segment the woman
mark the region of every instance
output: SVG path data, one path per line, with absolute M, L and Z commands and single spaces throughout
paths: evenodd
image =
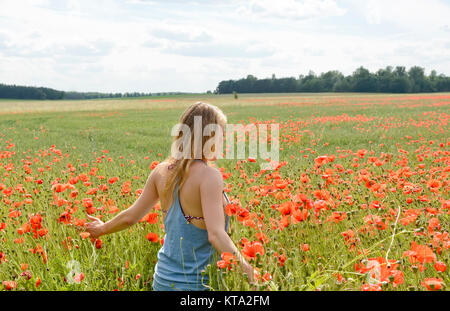
M 221 146 L 223 137 L 217 126 L 223 131 L 227 121 L 226 117 L 220 109 L 212 105 L 199 102 L 188 107 L 180 118 L 179 129 L 189 129 L 190 136 L 183 132 L 178 132 L 172 145 L 172 154 L 169 159 L 157 165 L 148 178 L 142 193 L 133 205 L 105 223 L 97 218 L 87 215 L 92 222 L 85 224 L 86 230 L 93 238 L 123 230 L 135 224 L 148 213 L 159 200 L 164 217 L 164 226 L 165 230 L 164 243 L 157 256 L 158 260 L 155 268 L 153 284 L 153 290 L 208 290 L 208 275 L 201 273 L 208 264 L 213 264 L 214 250 L 219 254 L 226 252 L 232 253 L 238 262 L 242 272 L 247 274 L 252 284 L 254 279 L 254 270 L 241 254 L 226 232 L 229 218 L 225 219 L 224 207 L 227 203 L 228 199 L 223 189 L 223 180 L 221 172 L 215 168 L 208 166 L 206 162 L 216 160 L 219 149 L 216 145 Z M 201 123 L 202 134 L 198 141 L 201 141 L 201 152 L 198 158 L 199 143 L 194 141 Z M 216 125 L 216 131 L 209 131 L 212 135 L 207 135 L 206 130 L 210 124 Z M 213 144 L 209 150 L 204 148 L 213 139 L 221 144 Z M 181 141 L 186 144 L 173 146 Z

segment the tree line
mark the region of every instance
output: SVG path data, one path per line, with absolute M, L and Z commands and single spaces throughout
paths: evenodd
M 292 77 L 276 78 L 274 73 L 271 78 L 259 79 L 252 75 L 238 80 L 228 80 L 220 82 L 214 92 L 216 94 L 245 93 L 278 93 L 301 92 L 346 92 L 401 93 L 444 92 L 450 91 L 450 78 L 433 70 L 426 76 L 424 67 L 414 66 L 407 70 L 402 66 L 393 67 L 389 66 L 373 73 L 361 66 L 350 75 L 346 76 L 335 70 L 316 75 L 312 70 L 306 75 L 299 75 L 298 78 Z M 148 93 L 139 92 L 113 93 L 87 92 L 66 92 L 44 87 L 23 86 L 0 84 L 0 98 L 19 99 L 55 100 L 66 99 L 83 99 L 114 98 L 152 96 L 176 95 L 189 94 L 181 92 L 170 92 Z M 209 90 L 207 94 L 213 93 Z
M 80 92 L 70 91 L 68 92 L 55 90 L 50 88 L 25 86 L 12 85 L 0 84 L 0 98 L 15 99 L 24 99 L 47 100 L 58 100 L 65 99 L 69 100 L 86 99 L 113 98 L 128 98 L 132 97 L 155 96 L 178 95 L 187 94 L 182 92 L 162 92 L 154 93 L 136 92 L 114 93 L 86 92 Z
M 353 92 L 408 93 L 435 92 L 445 92 L 450 91 L 450 78 L 441 73 L 439 76 L 435 70 L 431 71 L 429 75 L 425 75 L 425 69 L 416 65 L 407 70 L 402 66 L 398 66 L 394 68 L 391 65 L 372 73 L 367 69 L 361 66 L 350 75 L 346 76 L 338 71 L 330 71 L 316 75 L 312 70 L 306 75 L 299 75 L 297 79 L 296 77 L 276 78 L 274 73 L 271 78 L 259 79 L 252 75 L 246 77 L 238 80 L 231 80 L 221 81 L 218 85 L 214 93 L 219 94 L 229 94 L 234 92 L 241 93 L 278 93 L 301 92 Z
M 64 96 L 64 92 L 55 90 L 50 88 L 40 87 L 35 87 L 21 86 L 0 84 L 0 98 L 25 99 L 62 99 Z

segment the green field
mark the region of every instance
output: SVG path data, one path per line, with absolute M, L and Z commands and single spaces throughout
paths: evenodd
M 407 290 L 448 289 L 450 282 L 448 270 L 450 241 L 448 234 L 450 208 L 448 175 L 450 162 L 448 129 L 450 93 L 420 94 L 246 94 L 234 99 L 232 95 L 200 95 L 72 101 L 36 101 L 0 100 L 1 181 L 2 200 L 0 207 L 0 289 L 33 290 L 151 290 L 152 276 L 160 243 L 147 240 L 147 233 L 156 232 L 161 239 L 164 235 L 160 211 L 157 223 L 142 222 L 125 231 L 101 237 L 101 246 L 81 237 L 79 221 L 87 217 L 83 200 L 91 197 L 97 216 L 109 219 L 135 201 L 149 174 L 151 162 L 164 160 L 169 154 L 171 141 L 170 132 L 185 108 L 199 100 L 219 106 L 232 124 L 268 121 L 280 124 L 280 162 L 287 161 L 276 171 L 260 171 L 261 158 L 255 162 L 219 159 L 215 166 L 224 168 L 225 184 L 242 213 L 231 217 L 231 238 L 243 250 L 246 242 L 261 241 L 265 253 L 250 260 L 261 272 L 259 290 Z M 206 272 L 213 276 L 212 290 L 246 290 L 251 288 L 236 270 L 226 271 L 221 282 L 216 279 L 218 268 L 214 266 Z M 70 189 L 57 193 L 52 185 L 69 183 L 69 179 L 81 176 L 87 184 L 80 180 Z M 85 275 L 80 282 L 72 282 L 72 272 Z M 299 213 L 308 213 L 306 219 L 299 220 Z M 131 182 L 129 192 L 123 189 L 127 181 Z M 119 177 L 113 185 L 107 181 L 112 177 Z M 31 216 L 42 215 L 38 223 Z M 73 198 L 70 193 L 76 190 L 79 194 Z M 326 161 L 319 165 L 319 156 Z

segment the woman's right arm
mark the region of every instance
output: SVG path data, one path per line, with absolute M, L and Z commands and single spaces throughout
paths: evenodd
M 124 210 L 106 223 L 95 217 L 88 215 L 86 216 L 93 221 L 85 224 L 86 232 L 90 233 L 91 237 L 96 238 L 108 234 L 123 230 L 135 224 L 151 210 L 157 202 L 159 198 L 155 183 L 158 173 L 157 174 L 158 169 L 156 167 L 148 177 L 142 192 L 136 200 L 129 208 Z
M 254 283 L 254 269 L 245 259 L 239 251 L 225 230 L 225 217 L 222 203 L 223 179 L 221 173 L 214 169 L 209 169 L 203 181 L 200 185 L 201 204 L 204 218 L 208 234 L 209 241 L 220 254 L 226 252 L 232 253 L 236 258 L 241 268 L 248 276 L 251 283 Z

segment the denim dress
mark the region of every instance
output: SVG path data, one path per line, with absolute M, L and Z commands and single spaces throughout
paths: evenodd
M 201 271 L 206 269 L 207 264 L 216 264 L 213 262 L 216 251 L 208 239 L 208 234 L 206 229 L 201 229 L 187 222 L 180 203 L 177 184 L 175 188 L 171 207 L 170 207 L 164 220 L 165 233 L 163 246 L 159 251 L 157 257 L 157 262 L 153 277 L 153 290 L 158 291 L 168 291 L 179 290 L 183 291 L 200 290 L 208 290 L 209 281 L 209 277 L 206 272 L 202 277 Z M 225 230 L 228 231 L 229 219 L 227 215 Z M 227 201 L 230 201 L 224 192 Z

